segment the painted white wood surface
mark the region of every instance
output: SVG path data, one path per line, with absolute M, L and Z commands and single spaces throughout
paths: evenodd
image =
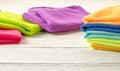
M 119 64 L 120 62 L 120 54 L 116 52 L 99 51 L 97 51 L 87 48 L 1 48 L 0 51 L 0 63 L 7 63 L 5 62 L 10 63 L 72 63 L 89 64 L 106 63 L 104 64 L 111 63 L 109 64 L 115 63 Z
M 0 71 L 120 71 L 119 67 L 120 67 L 119 65 L 111 65 L 107 64 L 99 65 L 88 65 L 74 64 L 0 64 Z
M 16 44 L 12 45 L 14 44 L 8 45 L 0 45 L 0 47 L 5 47 L 3 48 L 8 47 L 21 47 L 19 48 L 24 47 L 22 48 L 28 47 L 32 47 L 37 48 L 38 46 L 38 48 L 42 47 L 46 48 L 47 47 L 88 47 L 88 45 L 85 39 L 84 38 L 84 33 L 78 30 L 78 31 L 67 32 L 63 33 L 53 33 L 55 34 L 51 33 L 41 32 L 33 36 L 29 36 L 28 38 L 28 36 L 24 36 L 23 39 L 22 43 L 20 44 Z
M 27 37 L 28 36 L 24 36 L 24 39 L 22 43 L 17 45 L 0 45 L 0 71 L 120 71 L 120 53 L 116 52 L 102 51 L 96 50 L 92 50 L 87 43 L 83 37 L 84 37 L 84 33 L 80 31 L 74 31 L 70 32 L 60 33 L 56 33 L 52 34 L 52 33 L 41 32 L 33 36 Z M 98 9 L 108 6 L 112 5 L 116 5 L 120 4 L 120 0 L 95 0 L 23 0 L 0 0 L 0 9 L 4 11 L 9 11 L 17 13 L 24 13 L 28 8 L 36 6 L 46 6 L 61 7 L 73 5 L 80 5 L 89 12 L 93 12 Z

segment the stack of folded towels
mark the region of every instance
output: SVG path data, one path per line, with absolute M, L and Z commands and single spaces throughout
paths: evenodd
M 116 51 L 118 51 L 119 53 L 120 49 L 120 6 L 110 6 L 112 7 L 107 7 L 99 10 L 83 18 L 83 20 L 85 24 L 82 25 L 80 29 L 85 32 L 86 32 L 85 37 L 87 40 L 89 44 L 90 42 L 91 47 L 98 50 Z

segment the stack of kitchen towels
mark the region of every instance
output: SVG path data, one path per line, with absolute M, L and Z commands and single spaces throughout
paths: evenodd
M 114 51 L 116 51 L 120 52 L 120 6 L 109 6 L 111 7 L 107 7 L 99 10 L 83 18 L 83 20 L 85 24 L 82 25 L 80 29 L 85 32 L 86 32 L 85 37 L 87 40 L 89 44 L 90 42 L 91 47 L 98 50 Z

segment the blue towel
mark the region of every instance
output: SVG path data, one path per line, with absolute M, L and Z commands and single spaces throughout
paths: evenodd
M 120 26 L 118 25 L 114 25 L 101 23 L 86 23 L 88 24 L 83 24 L 80 28 L 80 30 L 84 31 L 84 32 L 93 30 L 100 31 L 105 31 L 109 32 L 120 33 Z

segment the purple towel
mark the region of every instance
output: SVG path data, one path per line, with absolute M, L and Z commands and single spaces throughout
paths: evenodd
M 84 16 L 88 15 L 89 13 L 85 11 L 82 7 L 78 6 L 69 6 L 71 7 L 60 8 L 44 7 L 35 7 L 31 8 L 28 10 L 29 12 L 23 14 L 23 18 L 28 21 L 38 24 L 44 29 L 49 32 L 62 32 L 75 30 L 79 30 L 80 26 L 83 24 L 82 20 Z

